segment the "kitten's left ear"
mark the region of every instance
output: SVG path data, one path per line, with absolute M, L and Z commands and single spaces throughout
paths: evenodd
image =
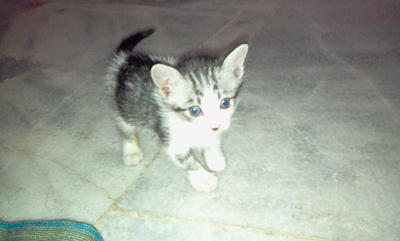
M 227 70 L 232 71 L 235 77 L 239 78 L 239 79 L 243 77 L 244 69 L 244 63 L 248 50 L 248 44 L 241 44 L 228 54 L 228 56 L 224 59 L 222 67 Z

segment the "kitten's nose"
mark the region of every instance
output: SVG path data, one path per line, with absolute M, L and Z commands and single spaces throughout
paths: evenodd
M 216 131 L 222 126 L 218 125 L 215 125 L 217 126 L 213 126 L 210 128 L 214 131 Z

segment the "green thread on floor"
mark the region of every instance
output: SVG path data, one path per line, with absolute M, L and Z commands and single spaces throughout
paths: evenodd
M 104 240 L 98 231 L 92 226 L 87 224 L 69 221 L 54 220 L 52 221 L 33 221 L 11 222 L 9 223 L 0 221 L 0 241 L 23 241 L 27 240 L 32 241 L 68 241 L 72 240 L 77 241 L 104 241 Z

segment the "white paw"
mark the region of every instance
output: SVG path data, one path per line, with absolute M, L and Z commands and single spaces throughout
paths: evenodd
M 215 190 L 217 186 L 218 182 L 218 178 L 213 174 L 208 172 L 203 169 L 198 170 L 194 171 L 189 171 L 188 174 L 189 179 L 191 184 L 197 191 L 204 192 L 209 192 Z
M 126 166 L 130 166 L 137 165 L 143 158 L 143 154 L 139 146 L 135 140 L 131 140 L 133 141 L 124 141 L 123 144 L 123 160 Z
M 133 166 L 138 164 L 143 158 L 143 153 L 139 150 L 135 152 L 125 152 L 123 155 L 123 160 L 125 165 L 128 166 Z
M 222 171 L 226 168 L 226 164 L 225 159 L 223 155 L 212 155 L 207 156 L 206 154 L 206 162 L 209 169 L 213 171 L 218 172 Z

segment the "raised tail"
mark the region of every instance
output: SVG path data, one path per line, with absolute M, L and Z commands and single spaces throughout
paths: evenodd
M 124 52 L 129 52 L 133 50 L 133 49 L 140 41 L 154 33 L 156 31 L 152 28 L 147 30 L 139 32 L 138 32 L 124 39 L 120 44 L 116 50 L 117 53 L 121 51 Z

